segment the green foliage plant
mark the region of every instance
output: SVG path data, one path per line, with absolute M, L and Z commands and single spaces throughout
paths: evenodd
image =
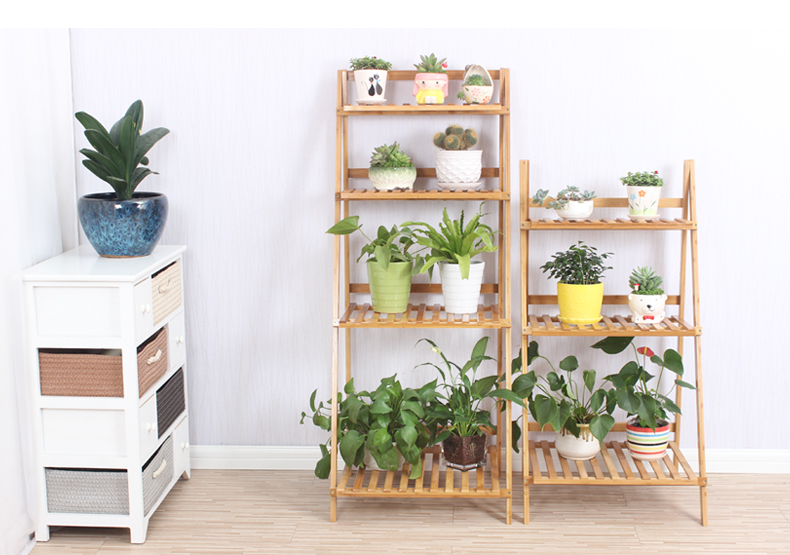
M 386 470 L 397 470 L 399 452 L 411 466 L 410 479 L 418 478 L 422 473 L 420 456 L 423 449 L 429 445 L 431 435 L 424 421 L 428 407 L 438 395 L 436 379 L 418 389 L 404 388 L 395 377 L 383 378 L 376 391 L 356 391 L 353 378 L 344 387 L 345 399 L 338 392 L 338 418 L 337 437 L 339 453 L 348 466 L 362 466 L 366 452 L 370 453 L 380 468 Z M 302 412 L 301 424 L 308 418 L 322 430 L 331 431 L 331 400 L 316 405 L 317 389 L 312 394 L 309 401 L 311 414 Z M 331 434 L 329 439 L 320 446 L 322 456 L 315 468 L 315 475 L 322 479 L 328 478 L 331 470 Z
M 575 245 L 571 245 L 567 251 L 555 253 L 552 260 L 540 267 L 543 272 L 565 284 L 584 285 L 596 284 L 600 282 L 603 272 L 613 268 L 604 266 L 604 260 L 614 255 L 610 253 L 597 254 L 597 248 L 587 245 L 581 240 Z
M 418 64 L 413 64 L 419 73 L 446 73 L 447 64 L 445 62 L 446 58 L 439 60 L 432 52 L 430 55 L 421 55 L 420 58 L 421 62 Z
M 383 145 L 375 148 L 370 161 L 370 167 L 414 167 L 415 165 L 409 156 L 405 152 L 401 151 L 398 143 L 395 142 L 391 145 Z
M 611 414 L 615 407 L 615 396 L 613 390 L 608 391 L 603 388 L 595 388 L 596 370 L 583 370 L 582 375 L 583 385 L 579 385 L 574 378 L 573 372 L 579 368 L 578 362 L 575 356 L 568 356 L 559 363 L 560 372 L 546 357 L 539 354 L 537 342 L 533 341 L 529 344 L 527 356 L 527 367 L 538 359 L 542 359 L 548 363 L 551 369 L 545 377 L 536 375 L 534 370 L 527 373 L 522 372 L 522 351 L 512 363 L 513 374 L 519 374 L 514 380 L 512 389 L 518 395 L 529 399 L 529 409 L 532 416 L 540 425 L 542 429 L 548 424 L 557 432 L 564 428 L 578 438 L 581 432 L 580 425 L 589 425 L 590 432 L 601 444 L 616 422 Z
M 681 355 L 673 349 L 666 349 L 663 358 L 658 356 L 648 347 L 634 347 L 632 337 L 609 337 L 591 346 L 608 354 L 617 354 L 626 349 L 629 345 L 633 348 L 635 360 L 630 361 L 616 374 L 609 375 L 603 378 L 614 386 L 614 394 L 617 406 L 624 410 L 629 417 L 634 416 L 638 418 L 640 427 L 655 429 L 667 423 L 668 413 L 681 414 L 680 408 L 668 397 L 677 386 L 695 390 L 694 386 L 682 380 L 684 369 Z M 665 394 L 661 394 L 661 383 L 665 370 L 677 375 L 670 391 Z M 647 358 L 660 368 L 655 384 L 651 387 L 650 382 L 655 376 L 645 370 Z
M 632 186 L 649 187 L 647 186 L 662 187 L 664 184 L 663 179 L 658 176 L 658 171 L 651 172 L 635 172 L 637 173 L 628 172 L 627 176 L 621 177 L 620 180 L 625 186 Z
M 629 279 L 629 284 L 632 289 L 632 294 L 645 295 L 663 295 L 665 291 L 661 288 L 662 282 L 662 277 L 655 274 L 651 267 L 639 267 L 634 269 Z
M 567 209 L 569 201 L 582 202 L 596 198 L 596 193 L 585 190 L 582 194 L 577 186 L 569 186 L 559 192 L 554 200 L 546 202 L 549 190 L 540 189 L 532 198 L 532 202 L 542 207 L 558 210 Z
M 481 203 L 480 210 L 464 225 L 464 210 L 459 219 L 451 221 L 444 207 L 442 221 L 439 225 L 439 231 L 427 223 L 421 222 L 406 222 L 402 226 L 414 226 L 413 234 L 419 244 L 431 250 L 430 254 L 419 269 L 415 268 L 416 273 L 428 272 L 432 278 L 432 268 L 436 263 L 444 261 L 453 264 L 458 264 L 462 279 L 468 279 L 471 259 L 480 253 L 497 251 L 497 247 L 493 242 L 494 231 L 487 225 L 479 221 L 483 216 Z
M 353 70 L 367 70 L 365 69 L 388 71 L 392 68 L 392 64 L 382 59 L 375 57 L 366 56 L 361 58 L 352 58 L 350 61 L 350 68 Z
M 150 163 L 146 155 L 157 142 L 170 132 L 164 127 L 154 128 L 141 135 L 144 110 L 142 100 L 137 100 L 128 109 L 125 115 L 114 124 L 109 131 L 95 118 L 85 112 L 76 112 L 75 117 L 85 129 L 84 135 L 95 150 L 84 148 L 78 151 L 86 157 L 82 164 L 95 175 L 110 185 L 115 192 L 118 200 L 126 200 L 131 199 L 135 190 L 146 176 L 159 173 L 144 167 Z
M 389 267 L 390 262 L 414 262 L 413 272 L 417 273 L 418 268 L 424 263 L 423 257 L 415 253 L 410 252 L 410 248 L 416 244 L 416 239 L 412 230 L 407 227 L 394 225 L 390 230 L 383 226 L 379 226 L 376 236 L 373 240 L 363 232 L 359 223 L 359 216 L 349 216 L 329 228 L 326 233 L 337 235 L 348 235 L 358 230 L 368 242 L 362 248 L 357 263 L 363 256 L 368 255 L 368 260 L 375 259 L 380 266 L 385 270 Z
M 433 141 L 436 146 L 444 150 L 466 150 L 477 144 L 479 140 L 478 136 L 474 129 L 464 129 L 461 125 L 454 124 L 446 128 L 445 132 L 439 132 L 434 135 Z

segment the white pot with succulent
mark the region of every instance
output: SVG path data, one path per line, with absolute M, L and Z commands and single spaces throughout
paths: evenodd
M 540 190 L 532 197 L 532 204 L 549 209 L 554 209 L 560 218 L 568 220 L 583 220 L 588 218 L 592 214 L 594 207 L 594 203 L 593 199 L 596 198 L 596 193 L 585 190 L 582 194 L 577 186 L 569 186 L 558 193 L 556 198 L 547 197 L 549 190 Z
M 628 172 L 627 176 L 621 177 L 620 181 L 627 186 L 627 190 L 629 210 L 629 218 L 636 221 L 657 219 L 659 203 L 662 188 L 664 184 L 663 179 L 658 176 L 658 171 L 651 172 Z
M 357 92 L 357 103 L 366 105 L 385 104 L 386 100 L 385 96 L 387 81 L 388 70 L 392 67 L 391 63 L 376 57 L 367 56 L 362 58 L 351 59 L 350 64 L 351 68 L 354 72 L 354 80 Z
M 654 273 L 651 267 L 634 269 L 629 279 L 629 284 L 633 290 L 628 297 L 633 322 L 640 324 L 659 324 L 665 319 L 665 303 L 668 297 L 661 288 L 663 279 Z
M 391 145 L 384 145 L 375 148 L 370 161 L 369 176 L 374 189 L 381 191 L 404 190 L 412 190 L 417 174 L 416 168 L 410 157 L 400 150 L 399 143 L 395 142 Z
M 493 95 L 493 82 L 489 74 L 485 68 L 477 64 L 467 65 L 463 78 L 461 88 L 457 96 L 462 101 L 467 104 L 487 104 L 491 99 Z
M 470 150 L 479 140 L 474 128 L 465 129 L 461 126 L 455 124 L 448 127 L 445 132 L 436 133 L 433 140 L 435 146 L 439 148 L 436 153 L 436 170 L 438 181 L 437 185 L 442 189 L 457 190 L 476 190 L 483 184 L 480 180 L 482 173 L 482 150 Z

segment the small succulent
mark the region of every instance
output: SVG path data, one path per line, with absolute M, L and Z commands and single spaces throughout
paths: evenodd
M 376 70 L 389 71 L 392 67 L 391 63 L 376 57 L 365 56 L 361 58 L 352 58 L 350 61 L 350 66 L 352 70 L 376 69 Z
M 445 62 L 446 58 L 437 61 L 437 58 L 433 53 L 427 56 L 425 55 L 420 55 L 421 63 L 419 64 L 414 64 L 419 73 L 446 73 L 447 64 Z
M 647 295 L 663 295 L 664 291 L 661 287 L 663 281 L 661 276 L 656 275 L 652 269 L 648 267 L 639 267 L 634 269 L 629 279 L 629 284 L 632 289 L 632 294 Z
M 658 176 L 658 171 L 651 172 L 635 172 L 637 173 L 628 172 L 627 176 L 621 177 L 620 180 L 624 185 L 631 186 L 640 186 L 644 187 L 651 186 L 660 187 L 664 185 L 663 179 Z
M 409 156 L 399 149 L 399 144 L 395 142 L 391 145 L 383 145 L 374 149 L 370 162 L 370 167 L 415 167 Z
M 463 84 L 463 86 L 484 86 L 489 85 L 483 75 L 475 74 L 471 74 L 473 75 L 469 75 Z
M 594 199 L 597 195 L 593 190 L 592 192 L 585 190 L 582 194 L 577 186 L 568 186 L 557 194 L 556 198 L 545 205 L 546 208 L 551 208 L 557 210 L 566 209 L 569 201 L 576 201 L 581 202 Z M 540 206 L 544 206 L 544 201 L 546 201 L 549 191 L 547 190 L 538 190 L 536 194 L 532 197 L 532 202 Z
M 440 132 L 435 135 L 433 141 L 436 146 L 445 150 L 466 150 L 478 143 L 478 137 L 476 133 L 473 129 L 465 129 L 459 125 L 453 124 L 446 129 L 445 132 Z

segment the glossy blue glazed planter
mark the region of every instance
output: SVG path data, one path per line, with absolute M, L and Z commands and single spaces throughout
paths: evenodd
M 118 201 L 115 193 L 96 193 L 83 196 L 78 200 L 78 213 L 81 224 L 87 238 L 99 255 L 106 257 L 138 257 L 150 255 L 161 237 L 168 216 L 168 199 L 163 193 L 139 192 L 133 194 L 133 199 Z

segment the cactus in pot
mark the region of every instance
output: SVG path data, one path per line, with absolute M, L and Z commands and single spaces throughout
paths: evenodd
M 479 138 L 475 130 L 454 124 L 447 127 L 444 132 L 439 132 L 434 135 L 433 142 L 439 149 L 436 155 L 436 169 L 440 187 L 455 190 L 468 190 L 475 189 L 482 185 L 480 179 L 482 172 L 482 150 L 469 150 L 479 143 Z

